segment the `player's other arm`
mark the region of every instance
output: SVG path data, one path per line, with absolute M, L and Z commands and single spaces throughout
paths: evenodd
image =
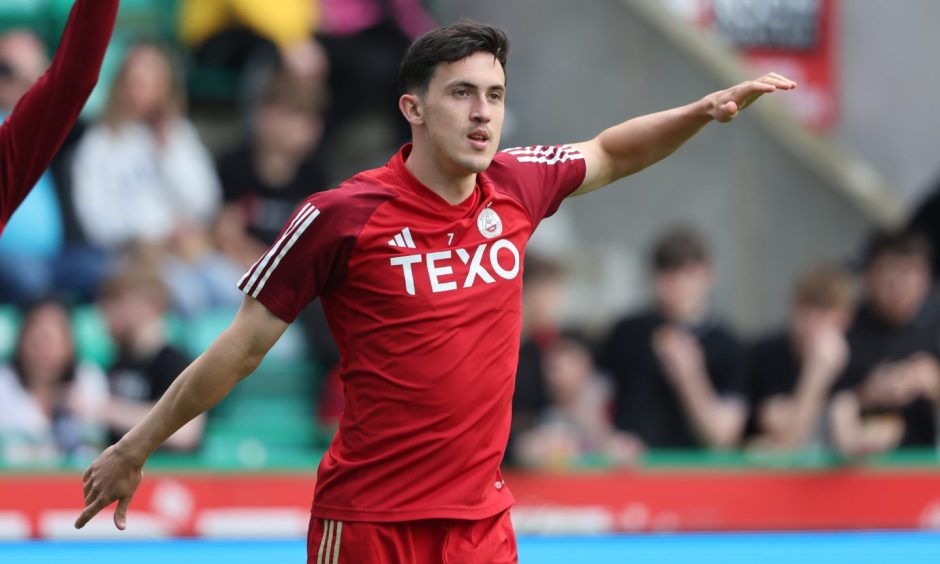
M 796 87 L 796 83 L 776 73 L 769 73 L 755 80 L 744 82 L 725 90 L 712 93 L 697 101 L 688 105 L 635 118 L 614 126 L 604 131 L 592 140 L 573 145 L 585 157 L 586 167 L 585 179 L 580 187 L 573 195 L 584 194 L 611 183 L 621 178 L 640 171 L 669 156 L 711 121 L 730 122 L 741 111 L 763 95 L 778 90 L 790 90 Z
M 97 81 L 102 62 L 111 36 L 119 4 L 119 0 L 78 0 L 74 6 L 59 48 L 49 69 L 22 98 L 7 121 L 0 129 L 0 223 L 9 216 L 46 169 L 72 127 Z
M 83 476 L 85 509 L 74 524 L 79 529 L 100 511 L 115 501 L 120 501 L 114 517 L 115 525 L 120 529 L 125 529 L 127 508 L 141 480 L 143 465 L 151 453 L 185 424 L 211 408 L 224 398 L 236 384 L 256 369 L 267 352 L 286 330 L 288 324 L 271 313 L 264 305 L 252 298 L 246 298 L 232 323 L 200 357 L 184 370 L 145 418 L 125 435 L 120 441 L 103 452 Z

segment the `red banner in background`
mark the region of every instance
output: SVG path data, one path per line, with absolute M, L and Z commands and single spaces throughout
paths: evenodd
M 820 130 L 828 130 L 836 123 L 839 113 L 839 91 L 836 71 L 838 63 L 838 0 L 669 0 L 669 4 L 677 14 L 700 26 L 713 30 L 737 48 L 757 74 L 776 71 L 798 82 L 801 87 L 782 99 L 804 123 Z
M 511 514 L 518 533 L 589 533 L 661 531 L 905 529 L 940 529 L 940 473 L 933 471 L 895 470 L 861 470 L 832 472 L 682 471 L 651 473 L 549 474 L 507 473 L 506 479 L 518 501 Z M 130 509 L 128 531 L 118 532 L 111 523 L 111 513 L 102 514 L 80 532 L 71 527 L 81 510 L 81 484 L 79 476 L 0 476 L 0 540 L 31 538 L 151 538 L 170 537 L 241 538 L 299 538 L 306 534 L 314 483 L 313 476 L 293 474 L 180 474 L 148 474 Z

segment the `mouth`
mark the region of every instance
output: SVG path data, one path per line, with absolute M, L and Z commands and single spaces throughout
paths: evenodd
M 478 150 L 484 150 L 488 147 L 490 139 L 489 133 L 483 129 L 477 129 L 466 136 L 472 146 Z

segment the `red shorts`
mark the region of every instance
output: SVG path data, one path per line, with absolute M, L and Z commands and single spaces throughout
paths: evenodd
M 502 513 L 482 520 L 433 519 L 393 523 L 347 522 L 312 518 L 308 535 L 308 564 L 514 564 L 518 562 L 516 542 L 508 509 Z

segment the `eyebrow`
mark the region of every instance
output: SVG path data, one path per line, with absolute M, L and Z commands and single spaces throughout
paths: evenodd
M 479 89 L 479 86 L 470 82 L 463 80 L 459 80 L 454 82 L 453 82 L 446 85 L 446 88 L 462 87 L 469 88 L 474 90 Z M 493 90 L 504 91 L 506 90 L 505 86 L 500 84 L 496 84 L 485 88 L 486 91 Z

